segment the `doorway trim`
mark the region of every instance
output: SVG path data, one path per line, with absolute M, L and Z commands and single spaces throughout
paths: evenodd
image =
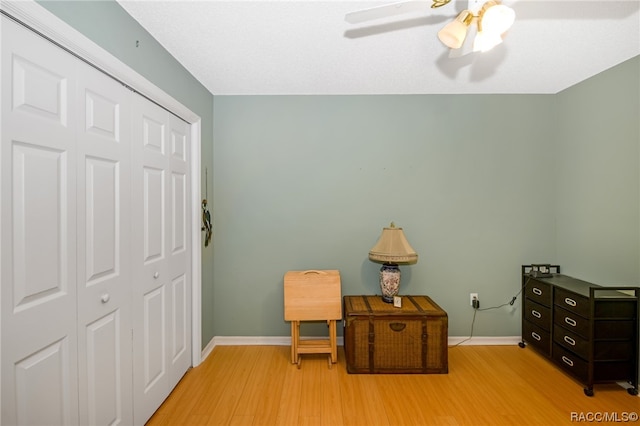
M 192 222 L 191 237 L 191 258 L 192 298 L 191 303 L 192 367 L 199 365 L 202 359 L 201 337 L 201 295 L 202 277 L 201 270 L 202 258 L 200 222 L 201 172 L 201 118 L 178 101 L 84 35 L 34 1 L 30 0 L 14 1 L 0 0 L 0 12 L 10 18 L 29 28 L 93 67 L 126 85 L 129 89 L 136 92 L 187 122 L 190 126 L 191 150 L 190 178 L 192 203 L 190 213 Z

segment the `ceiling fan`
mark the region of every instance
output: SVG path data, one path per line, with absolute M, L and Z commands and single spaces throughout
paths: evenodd
M 480 51 L 485 52 L 500 44 L 506 31 L 513 25 L 515 18 L 515 12 L 509 7 L 501 4 L 499 0 L 468 0 L 467 8 L 461 12 L 438 32 L 438 38 L 443 44 L 451 49 L 451 57 L 461 56 L 468 53 Z M 403 1 L 347 13 L 344 20 L 351 24 L 356 24 L 402 14 L 423 10 L 427 7 L 429 2 L 424 1 Z M 430 8 L 439 8 L 448 4 L 452 0 L 432 0 Z M 469 34 L 475 31 L 475 36 Z

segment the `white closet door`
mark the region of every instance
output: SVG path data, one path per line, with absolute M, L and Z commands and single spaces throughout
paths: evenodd
M 191 272 L 190 125 L 2 15 L 1 60 L 0 223 L 0 318 L 1 424 L 67 425 L 144 424 L 191 365 Z
M 2 424 L 78 424 L 76 288 L 76 155 L 74 93 L 76 84 L 74 59 L 54 46 L 2 16 L 2 138 L 0 146 L 2 211 L 1 216 L 1 247 L 2 383 Z
M 131 184 L 130 110 L 131 92 L 115 81 L 83 63 L 79 63 L 77 100 L 79 125 L 77 130 L 78 158 L 78 319 L 80 424 L 93 425 L 130 425 L 133 421 L 132 394 L 131 267 L 129 241 L 131 230 L 130 214 Z
M 191 330 L 190 313 L 191 288 L 190 265 L 190 238 L 188 164 L 189 149 L 186 125 L 161 108 L 134 94 L 133 104 L 132 176 L 133 206 L 133 219 L 137 225 L 133 229 L 132 236 L 134 289 L 133 306 L 134 346 L 134 422 L 139 425 L 148 419 L 167 396 L 191 364 L 190 339 Z
M 170 204 L 171 208 L 170 221 L 169 273 L 171 278 L 170 288 L 169 349 L 170 375 L 169 382 L 171 389 L 176 385 L 191 365 L 191 268 L 191 223 L 189 209 L 191 202 L 189 179 L 190 173 L 190 143 L 189 126 L 183 121 L 169 113 L 170 151 Z

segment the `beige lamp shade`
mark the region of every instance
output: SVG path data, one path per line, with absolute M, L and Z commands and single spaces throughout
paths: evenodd
M 384 227 L 380 237 L 376 244 L 369 252 L 369 259 L 374 262 L 380 263 L 403 264 L 413 264 L 417 263 L 418 255 L 410 245 L 405 236 L 402 228 L 396 228 L 392 221 L 390 227 Z

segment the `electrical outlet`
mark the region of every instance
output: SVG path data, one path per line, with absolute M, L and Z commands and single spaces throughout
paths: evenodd
M 478 293 L 470 293 L 470 304 L 471 306 L 475 305 L 473 304 L 474 300 L 479 300 L 478 295 Z

